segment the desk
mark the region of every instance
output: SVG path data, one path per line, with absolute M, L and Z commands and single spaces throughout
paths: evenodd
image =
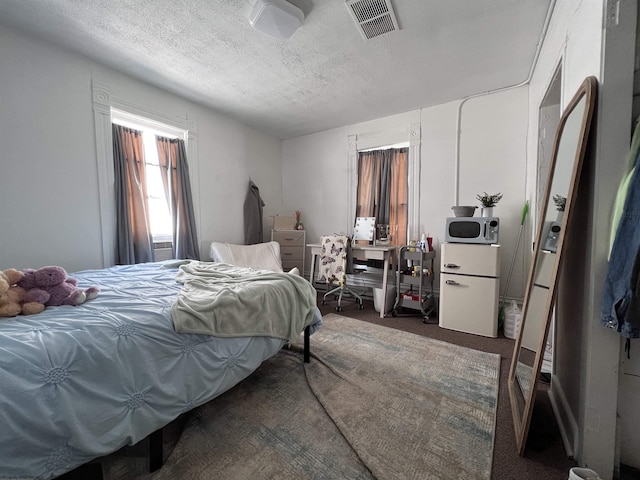
M 352 245 L 351 248 L 353 254 L 359 258 L 378 260 L 383 260 L 384 262 L 382 291 L 383 295 L 383 304 L 380 310 L 380 318 L 384 318 L 385 314 L 384 302 L 386 301 L 389 266 L 394 264 L 397 250 L 397 246 Z M 311 250 L 311 268 L 309 280 L 312 285 L 314 284 L 316 257 L 321 254 L 321 244 L 306 244 Z

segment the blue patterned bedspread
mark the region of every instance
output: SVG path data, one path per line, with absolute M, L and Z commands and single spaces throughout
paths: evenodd
M 82 289 L 96 284 L 101 290 L 98 297 L 79 306 L 50 307 L 40 314 L 0 320 L 0 478 L 47 479 L 60 475 L 86 462 L 137 442 L 185 412 L 216 397 L 248 376 L 266 359 L 278 352 L 285 342 L 280 339 L 265 337 L 220 338 L 204 335 L 175 333 L 169 311 L 181 286 L 175 280 L 177 269 L 161 262 L 74 273 Z M 320 313 L 316 311 L 316 323 L 320 323 Z

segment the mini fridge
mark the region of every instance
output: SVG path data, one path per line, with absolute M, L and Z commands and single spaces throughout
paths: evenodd
M 452 243 L 443 243 L 441 248 L 440 300 L 439 305 L 439 326 L 443 328 L 490 337 L 497 337 L 498 326 L 499 290 L 499 245 L 487 245 Z

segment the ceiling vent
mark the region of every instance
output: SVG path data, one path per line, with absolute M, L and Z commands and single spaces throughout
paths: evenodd
M 364 39 L 367 40 L 384 34 L 392 31 L 399 30 L 398 24 L 390 0 L 347 0 L 346 4 Z

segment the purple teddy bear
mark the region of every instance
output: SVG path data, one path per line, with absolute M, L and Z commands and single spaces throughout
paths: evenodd
M 67 276 L 67 272 L 64 268 L 57 266 L 47 266 L 36 270 L 32 269 L 23 270 L 24 276 L 17 284 L 26 290 L 25 297 L 25 301 L 36 301 L 42 303 L 46 306 L 74 305 L 78 305 L 96 297 L 99 291 L 97 287 L 93 286 L 83 291 L 77 287 L 77 279 Z

